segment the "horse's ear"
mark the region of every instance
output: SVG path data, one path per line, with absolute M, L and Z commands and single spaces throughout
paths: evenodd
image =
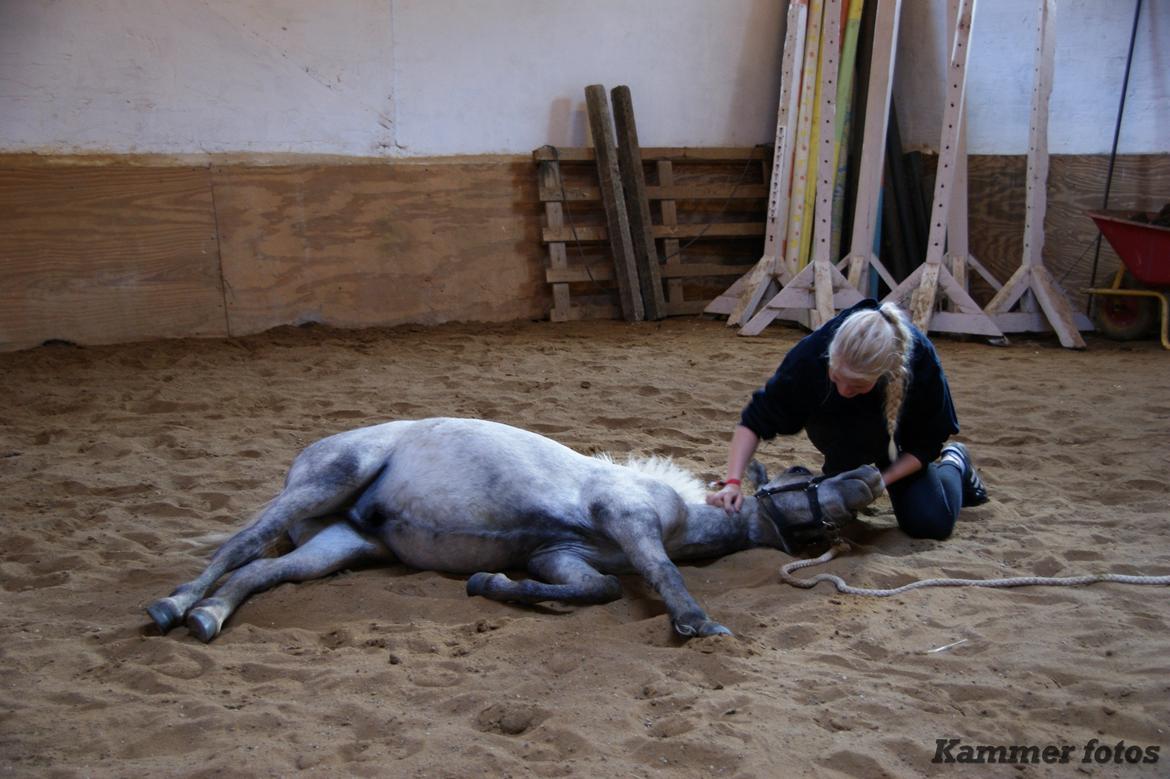
M 746 475 L 758 488 L 768 483 L 768 478 L 766 468 L 757 459 L 752 459 L 746 469 Z

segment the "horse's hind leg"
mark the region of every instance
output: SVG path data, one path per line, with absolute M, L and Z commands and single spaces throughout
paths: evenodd
M 365 538 L 342 520 L 326 526 L 297 548 L 279 557 L 258 559 L 237 570 L 212 596 L 198 602 L 187 614 L 186 623 L 191 632 L 203 642 L 208 642 L 219 632 L 224 622 L 247 597 L 284 582 L 312 580 L 364 562 L 392 559 L 382 543 Z
M 468 596 L 481 595 L 493 600 L 531 604 L 549 601 L 556 601 L 574 604 L 594 604 L 611 602 L 621 597 L 621 587 L 617 577 L 600 573 L 581 558 L 567 552 L 547 552 L 533 557 L 528 566 L 530 572 L 544 581 L 530 580 L 515 581 L 501 573 L 476 572 L 467 582 Z
M 202 598 L 220 577 L 264 554 L 295 521 L 336 512 L 363 485 L 354 473 L 347 480 L 297 477 L 293 472 L 285 488 L 261 513 L 253 523 L 236 534 L 217 550 L 205 570 L 195 579 L 177 587 L 170 596 L 156 600 L 147 607 L 147 612 L 163 633 L 179 624 L 192 605 Z

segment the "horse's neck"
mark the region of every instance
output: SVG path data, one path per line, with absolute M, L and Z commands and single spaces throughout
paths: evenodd
M 770 521 L 759 515 L 756 498 L 747 497 L 740 512 L 729 516 L 722 508 L 698 503 L 687 503 L 687 516 L 684 533 L 670 540 L 668 552 L 673 559 L 682 559 L 718 556 L 758 546 L 778 546 L 778 534 Z

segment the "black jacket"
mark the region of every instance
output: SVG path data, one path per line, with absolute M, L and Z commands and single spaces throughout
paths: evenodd
M 848 399 L 841 397 L 828 377 L 828 344 L 845 318 L 854 311 L 878 308 L 875 300 L 866 300 L 842 312 L 796 344 L 764 387 L 754 393 L 741 415 L 741 424 L 764 440 L 805 430 L 814 446 L 825 455 L 824 472 L 831 475 L 866 464 L 889 465 L 888 438 L 884 417 L 885 378 L 879 381 L 873 391 Z M 911 325 L 914 339 L 910 378 L 895 436 L 899 451 L 912 454 L 925 464 L 937 459 L 947 438 L 960 431 L 947 382 L 933 345 L 922 331 Z

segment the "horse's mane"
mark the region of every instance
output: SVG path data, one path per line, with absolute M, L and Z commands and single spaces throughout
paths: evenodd
M 637 457 L 630 454 L 624 463 L 618 463 L 607 453 L 593 455 L 604 462 L 628 468 L 648 477 L 666 484 L 676 491 L 685 503 L 701 503 L 705 501 L 706 490 L 703 482 L 691 472 L 678 465 L 669 457 L 661 457 L 653 455 L 646 457 Z

